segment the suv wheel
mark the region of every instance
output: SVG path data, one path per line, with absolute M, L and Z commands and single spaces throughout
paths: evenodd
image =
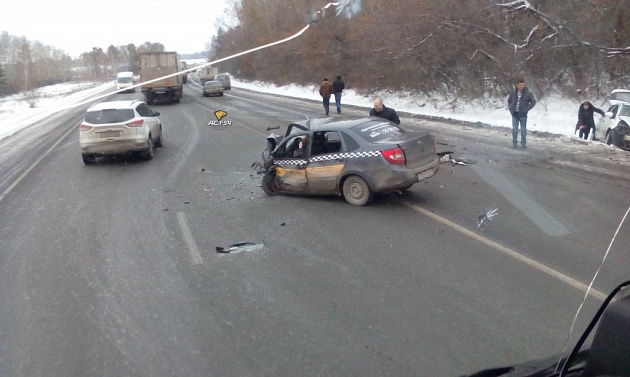
M 82 154 L 82 158 L 85 165 L 90 165 L 95 163 L 95 156 L 91 154 Z
M 155 143 L 155 147 L 162 147 L 163 145 L 163 134 L 161 126 L 160 129 L 160 134 L 158 139 Z
M 154 144 L 153 144 L 151 136 L 149 136 L 148 141 L 148 147 L 143 153 L 143 157 L 145 160 L 149 160 L 153 159 L 154 155 Z

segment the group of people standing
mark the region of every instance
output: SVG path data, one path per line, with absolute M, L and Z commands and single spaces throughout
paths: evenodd
M 332 84 L 325 77 L 320 87 L 319 92 L 323 99 L 323 104 L 325 111 L 326 115 L 329 115 L 330 97 L 334 94 L 337 113 L 340 114 L 341 112 L 341 101 L 342 93 L 345 88 L 345 84 L 340 75 L 339 74 Z
M 329 116 L 330 98 L 334 93 L 337 113 L 341 115 L 341 101 L 342 93 L 345 88 L 345 84 L 340 75 L 337 75 L 336 80 L 332 83 L 326 78 L 324 78 L 319 90 L 320 95 L 322 96 L 323 106 L 325 110 L 325 114 Z M 396 124 L 400 124 L 400 120 L 395 110 L 391 108 L 385 107 L 381 98 L 377 96 L 374 101 L 374 108 L 371 109 L 370 116 L 378 116 L 389 120 Z
M 515 149 L 518 145 L 518 136 L 520 127 L 521 143 L 522 148 L 527 148 L 527 119 L 528 113 L 536 104 L 536 100 L 534 94 L 527 88 L 523 79 L 518 79 L 513 90 L 509 93 L 507 105 L 512 117 L 512 144 Z M 587 139 L 591 130 L 595 131 L 594 113 L 598 113 L 605 117 L 604 111 L 593 106 L 589 101 L 585 101 L 580 106 L 578 112 L 578 120 L 575 131 L 576 133 L 579 129 L 579 137 Z M 334 93 L 337 113 L 341 114 L 341 99 L 342 93 L 346 85 L 339 74 L 332 84 L 325 77 L 320 87 L 319 92 L 322 97 L 326 115 L 329 115 L 329 108 L 330 98 Z M 369 114 L 371 116 L 375 116 L 384 118 L 398 125 L 401 123 L 399 117 L 394 109 L 386 107 L 380 97 L 376 97 L 374 101 L 374 105 Z
M 531 91 L 526 87 L 523 79 L 519 79 L 515 84 L 515 88 L 510 94 L 508 98 L 508 108 L 512 115 L 512 136 L 513 147 L 517 147 L 517 141 L 519 126 L 520 124 L 521 138 L 521 146 L 526 149 L 526 132 L 527 114 L 536 104 L 535 98 Z M 606 112 L 594 106 L 588 101 L 584 101 L 579 107 L 578 112 L 578 120 L 575 128 L 575 132 L 579 132 L 579 137 L 587 140 L 591 131 L 595 134 L 595 128 L 594 113 L 597 113 L 604 117 Z

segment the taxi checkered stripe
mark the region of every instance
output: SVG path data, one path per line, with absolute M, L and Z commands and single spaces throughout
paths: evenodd
M 301 165 L 306 163 L 308 161 L 306 160 L 298 160 L 300 159 L 292 160 L 286 160 L 282 159 L 284 160 L 279 160 L 278 163 L 280 163 L 283 165 Z
M 359 152 L 339 153 L 317 156 L 310 158 L 309 161 L 315 162 L 320 161 L 324 161 L 342 158 L 351 158 L 372 157 L 376 157 L 381 156 L 381 151 L 365 151 L 363 152 Z

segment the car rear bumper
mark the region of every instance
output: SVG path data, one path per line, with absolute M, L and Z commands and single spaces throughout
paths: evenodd
M 146 150 L 148 146 L 146 139 L 134 139 L 130 140 L 104 141 L 86 143 L 80 143 L 80 150 L 82 154 L 122 154 L 130 152 L 137 152 Z
M 435 175 L 439 169 L 439 160 L 437 154 L 434 160 L 422 166 L 412 169 L 410 169 L 403 165 L 391 165 L 383 168 L 370 171 L 367 175 L 367 182 L 373 192 L 380 192 L 394 190 L 408 187 L 418 182 L 429 178 Z

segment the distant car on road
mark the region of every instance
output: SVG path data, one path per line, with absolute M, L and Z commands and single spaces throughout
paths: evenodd
M 116 101 L 102 102 L 90 107 L 87 111 L 84 119 L 79 126 L 80 142 L 80 148 L 84 164 L 94 164 L 96 156 L 134 153 L 148 160 L 154 157 L 154 147 L 162 147 L 163 141 L 162 123 L 158 117 L 161 113 L 152 111 L 150 107 L 142 100 L 130 100 L 128 101 Z
M 203 96 L 205 97 L 213 95 L 219 96 L 223 96 L 223 89 L 224 91 L 223 85 L 218 81 L 214 80 L 210 80 L 205 82 L 203 89 Z
M 214 80 L 218 81 L 223 85 L 223 89 L 226 90 L 231 90 L 231 80 L 229 75 L 227 74 L 218 74 L 214 76 Z
M 263 154 L 263 164 L 257 164 L 258 172 L 263 175 L 262 188 L 269 195 L 282 193 L 321 194 L 343 195 L 348 203 L 361 206 L 369 202 L 374 193 L 409 189 L 414 184 L 429 178 L 437 173 L 439 165 L 434 136 L 425 132 L 410 132 L 395 124 L 380 118 L 337 119 L 333 118 L 325 118 L 300 121 L 290 124 L 284 137 L 272 135 L 268 136 L 268 149 Z
M 630 150 L 630 90 L 618 89 L 612 92 L 609 101 L 612 104 L 606 112 L 606 116 L 601 118 L 597 124 L 595 135 L 598 139 L 603 141 L 608 145 L 614 145 L 625 150 Z

